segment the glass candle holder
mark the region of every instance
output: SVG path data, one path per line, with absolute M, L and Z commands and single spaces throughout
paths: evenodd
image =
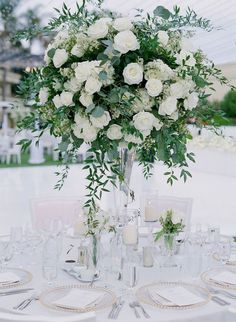
M 124 211 L 124 217 L 123 215 L 124 220 L 124 224 L 122 234 L 123 239 L 123 243 L 128 246 L 134 246 L 138 244 L 138 217 L 139 213 L 137 209 L 128 209 Z
M 158 209 L 158 203 L 157 196 L 158 198 L 157 192 L 152 192 L 154 193 L 146 193 L 141 199 L 141 209 L 142 217 L 144 224 L 149 223 L 157 222 L 159 218 Z

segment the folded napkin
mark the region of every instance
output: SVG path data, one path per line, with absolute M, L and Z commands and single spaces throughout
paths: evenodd
M 217 282 L 229 283 L 228 284 L 236 285 L 236 274 L 230 271 L 224 271 L 220 273 L 219 273 L 210 279 Z
M 158 302 L 161 302 L 161 304 L 168 305 L 172 305 L 183 306 L 192 305 L 201 302 L 203 299 L 199 296 L 193 293 L 185 288 L 181 286 L 175 286 L 177 287 L 172 287 L 155 290 L 152 291 L 152 296 L 154 300 L 157 297 Z
M 71 289 L 68 294 L 61 298 L 53 302 L 55 304 L 58 306 L 66 306 L 79 308 L 83 308 L 87 306 L 96 304 L 101 300 L 104 295 L 104 293 L 100 292 L 92 292 L 84 290 L 78 289 Z
M 15 273 L 9 272 L 1 272 L 0 275 L 0 284 L 12 284 L 10 283 L 18 282 L 20 278 Z

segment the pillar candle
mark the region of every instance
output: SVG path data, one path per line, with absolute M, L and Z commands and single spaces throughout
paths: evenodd
M 144 215 L 146 223 L 147 222 L 154 222 L 158 220 L 158 213 L 154 206 L 148 205 L 146 205 L 145 208 L 145 215 Z
M 78 236 L 81 236 L 85 234 L 86 232 L 86 226 L 84 222 L 85 220 L 84 218 L 80 218 L 75 222 L 74 229 L 74 234 Z
M 147 246 L 145 247 L 143 247 L 143 266 L 146 267 L 152 267 L 153 265 L 153 260 L 152 251 L 151 247 Z
M 125 245 L 136 245 L 138 242 L 138 229 L 136 225 L 132 224 L 127 224 L 123 229 L 123 241 Z

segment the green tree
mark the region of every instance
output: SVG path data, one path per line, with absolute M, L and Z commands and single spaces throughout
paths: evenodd
M 231 117 L 236 118 L 236 90 L 231 90 L 225 95 L 221 103 L 221 108 L 225 113 L 227 117 Z

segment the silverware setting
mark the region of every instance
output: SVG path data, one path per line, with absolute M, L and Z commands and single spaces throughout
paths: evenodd
M 225 290 L 218 290 L 217 288 L 217 290 L 211 287 L 208 287 L 209 292 L 213 294 L 220 294 L 232 299 L 236 299 L 236 295 Z
M 26 288 L 24 289 L 10 290 L 11 291 L 0 292 L 0 296 L 5 296 L 17 294 L 25 293 L 29 291 L 34 290 L 33 288 Z
M 230 303 L 226 301 L 221 298 L 220 298 L 217 296 L 213 296 L 212 298 L 212 302 L 213 301 L 218 304 L 222 306 L 230 305 L 232 303 Z
M 26 299 L 17 305 L 13 307 L 13 309 L 22 311 L 23 310 L 27 307 L 34 301 L 39 300 L 39 298 L 36 294 L 32 294 L 32 296 Z
M 123 307 L 125 303 L 126 302 L 120 299 L 122 298 L 118 298 L 117 302 L 115 302 L 112 306 L 112 308 L 109 314 L 108 315 L 108 319 L 117 319 L 119 315 L 119 314 Z
M 130 304 L 129 302 L 129 305 L 133 310 L 136 317 L 137 318 L 141 318 L 141 317 L 139 313 L 135 304 L 133 303 L 135 302 L 131 302 Z
M 145 318 L 149 319 L 150 317 L 150 315 L 148 314 L 144 308 L 138 301 L 134 301 L 132 304 L 137 307 L 140 308 Z

